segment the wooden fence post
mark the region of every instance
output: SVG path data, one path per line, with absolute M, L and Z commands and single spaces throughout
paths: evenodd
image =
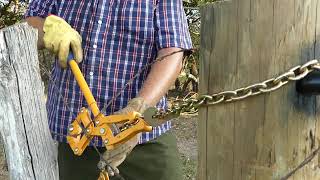
M 36 30 L 25 24 L 20 24 L 0 30 L 0 131 L 4 143 L 9 172 L 10 179 L 15 180 L 52 180 L 59 179 L 58 174 L 57 151 L 56 146 L 51 137 L 48 126 L 45 105 L 44 87 L 40 77 L 37 49 L 37 35 Z
M 320 57 L 320 45 L 319 41 L 320 29 L 320 0 L 234 0 L 230 1 L 222 1 L 202 7 L 201 12 L 202 19 L 201 42 L 200 94 L 212 94 L 227 90 L 233 90 L 274 77 L 290 69 L 295 66 Z M 308 97 L 297 94 L 295 90 L 295 83 L 291 83 L 280 89 L 271 93 L 249 98 L 236 102 L 201 108 L 199 114 L 199 157 L 198 180 L 254 180 L 259 179 L 264 180 L 279 179 L 294 168 L 319 146 L 320 132 L 320 108 L 320 99 L 313 96 Z M 294 179 L 309 180 L 320 179 L 319 159 L 315 159 L 293 175 Z

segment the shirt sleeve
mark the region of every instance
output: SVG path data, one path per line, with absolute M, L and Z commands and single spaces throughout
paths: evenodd
M 192 43 L 189 31 L 185 12 L 184 11 L 182 0 L 157 0 L 156 13 L 155 12 L 156 23 L 155 27 L 156 31 L 156 37 L 157 45 L 158 49 L 172 47 L 180 48 L 185 49 L 192 49 Z
M 55 14 L 56 12 L 55 1 L 53 0 L 32 0 L 24 16 L 25 18 L 30 17 L 36 16 L 44 18 L 48 16 L 50 14 Z

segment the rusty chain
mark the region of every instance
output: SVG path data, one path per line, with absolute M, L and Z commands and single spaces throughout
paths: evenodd
M 182 113 L 197 113 L 199 106 L 205 106 L 216 105 L 222 103 L 237 101 L 242 100 L 249 97 L 278 90 L 278 89 L 282 87 L 291 81 L 301 80 L 311 72 L 315 70 L 320 70 L 320 64 L 318 60 L 312 60 L 302 65 L 297 66 L 278 76 L 270 79 L 241 88 L 231 91 L 225 91 L 209 95 L 204 94 L 204 95 L 191 96 L 181 99 L 173 100 L 171 107 L 165 112 L 159 112 L 154 116 L 157 118 L 164 118 L 170 115 L 178 115 Z

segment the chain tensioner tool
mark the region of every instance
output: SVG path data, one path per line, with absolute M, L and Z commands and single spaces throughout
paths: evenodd
M 88 85 L 78 65 L 74 59 L 71 52 L 68 57 L 68 63 L 81 90 L 88 104 L 91 111 L 86 108 L 84 106 L 76 118 L 69 127 L 68 132 L 67 140 L 69 144 L 75 155 L 81 156 L 84 151 L 89 144 L 93 137 L 100 137 L 104 143 L 107 150 L 112 150 L 116 146 L 127 141 L 136 135 L 141 132 L 147 132 L 152 131 L 152 127 L 145 121 L 140 113 L 136 112 L 131 112 L 127 114 L 121 115 L 112 115 L 106 116 L 100 111 Z M 120 128 L 120 132 L 116 134 L 111 130 L 116 124 L 120 124 L 125 128 Z M 91 113 L 92 111 L 93 119 L 91 117 Z

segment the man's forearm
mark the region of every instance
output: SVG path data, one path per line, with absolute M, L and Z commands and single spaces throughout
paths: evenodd
M 37 29 L 38 29 L 38 49 L 40 49 L 44 48 L 43 36 L 44 34 L 43 29 L 44 21 L 46 20 L 40 17 L 29 17 L 27 18 L 26 19 L 27 23 L 31 26 Z
M 140 97 L 144 98 L 147 104 L 151 106 L 155 106 L 157 102 L 161 99 L 162 96 L 166 94 L 172 84 L 174 83 L 180 72 L 182 67 L 183 52 L 180 52 L 168 57 L 161 61 L 157 62 L 156 63 L 152 65 L 151 70 L 139 94 Z M 178 48 L 163 48 L 165 49 L 161 49 L 158 53 L 158 57 L 162 57 L 176 51 L 181 50 Z

